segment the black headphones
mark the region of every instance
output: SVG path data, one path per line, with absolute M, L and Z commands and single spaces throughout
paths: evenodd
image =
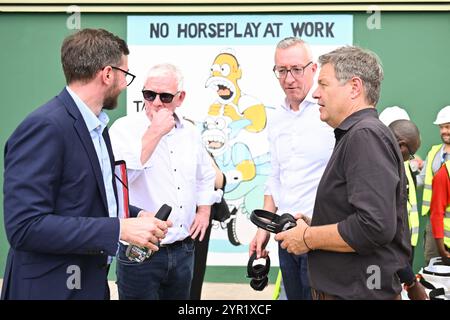
M 294 217 L 290 214 L 286 213 L 282 214 L 281 216 L 276 214 L 269 211 L 257 209 L 253 210 L 250 216 L 250 220 L 257 226 L 261 228 L 270 232 L 277 233 L 284 231 L 296 226 L 296 221 Z
M 254 290 L 261 291 L 267 286 L 268 282 L 268 275 L 270 268 L 270 259 L 268 255 L 266 258 L 266 265 L 260 264 L 252 265 L 256 259 L 256 253 L 255 251 L 249 259 L 247 267 L 247 277 L 252 278 L 250 285 Z

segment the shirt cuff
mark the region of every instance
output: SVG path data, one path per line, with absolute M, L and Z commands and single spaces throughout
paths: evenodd
M 222 190 L 218 190 L 214 191 L 199 191 L 197 194 L 197 205 L 211 205 L 217 202 L 220 202 L 221 198 L 222 197 L 218 198 L 219 193 L 218 195 L 217 191 L 221 191 Z
M 378 247 L 376 243 L 367 237 L 365 232 L 360 226 L 355 217 L 351 216 L 345 220 L 338 223 L 338 231 L 343 240 L 357 253 L 363 255 L 367 255 L 372 253 L 374 249 Z

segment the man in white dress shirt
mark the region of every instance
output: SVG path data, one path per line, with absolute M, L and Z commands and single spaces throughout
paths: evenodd
M 289 213 L 295 215 L 301 212 L 310 219 L 312 215 L 318 184 L 334 147 L 334 136 L 332 128 L 320 120 L 319 106 L 311 96 L 317 64 L 313 62 L 311 50 L 308 44 L 298 38 L 290 37 L 280 41 L 276 47 L 274 73 L 286 95 L 284 102 L 279 106 L 268 121 L 268 132 L 270 147 L 272 172 L 267 181 L 264 199 L 264 209 L 278 214 Z M 294 255 L 279 247 L 279 258 L 284 286 L 288 300 L 311 300 L 311 295 L 307 270 L 307 254 Z M 269 232 L 259 228 L 250 245 L 250 255 L 257 251 L 257 258 L 267 256 L 268 252 L 265 248 L 270 238 Z
M 174 224 L 160 245 L 160 249 L 150 258 L 141 263 L 132 262 L 125 256 L 126 246 L 121 245 L 117 261 L 117 279 L 119 299 L 189 299 L 189 295 L 194 266 L 194 244 L 192 239 L 198 238 L 202 240 L 209 223 L 210 207 L 215 201 L 216 195 L 214 189 L 215 173 L 208 154 L 202 145 L 199 133 L 195 127 L 179 118 L 176 113 L 176 108 L 182 104 L 186 94 L 183 88 L 183 76 L 178 68 L 170 64 L 159 64 L 150 69 L 143 91 L 145 102 L 145 111 L 118 119 L 111 128 L 110 133 L 115 157 L 127 161 L 130 203 L 155 212 L 165 203 L 173 208 L 169 218 Z

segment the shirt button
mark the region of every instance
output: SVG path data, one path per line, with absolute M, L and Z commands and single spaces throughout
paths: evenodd
M 179 207 L 182 208 L 182 206 Z
M 178 170 L 174 169 L 175 172 Z
M 178 190 L 180 190 L 180 187 L 177 187 Z

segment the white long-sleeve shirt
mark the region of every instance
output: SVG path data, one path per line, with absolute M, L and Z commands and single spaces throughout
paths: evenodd
M 189 236 L 189 229 L 193 222 L 195 217 L 197 205 L 212 205 L 217 199 L 217 195 L 214 189 L 215 172 L 212 165 L 210 157 L 201 143 L 200 134 L 194 126 L 176 117 L 176 126 L 160 140 L 152 155 L 146 163 L 142 165 L 140 161 L 142 146 L 141 140 L 144 133 L 151 123 L 143 111 L 117 119 L 111 127 L 110 135 L 114 153 L 116 160 L 125 160 L 128 170 L 128 176 L 130 204 L 140 207 L 150 212 L 155 212 L 165 203 L 173 208 L 169 218 L 173 222 L 173 226 L 168 232 L 161 244 L 168 244 L 184 239 Z
M 300 212 L 311 217 L 313 212 L 317 188 L 320 180 L 333 150 L 335 141 L 333 129 L 320 119 L 319 107 L 313 99 L 307 97 L 300 105 L 299 111 L 292 111 L 286 101 L 276 109 L 268 120 L 268 132 L 270 148 L 272 170 L 265 186 L 265 195 L 272 195 L 279 214 L 286 213 L 294 214 Z

